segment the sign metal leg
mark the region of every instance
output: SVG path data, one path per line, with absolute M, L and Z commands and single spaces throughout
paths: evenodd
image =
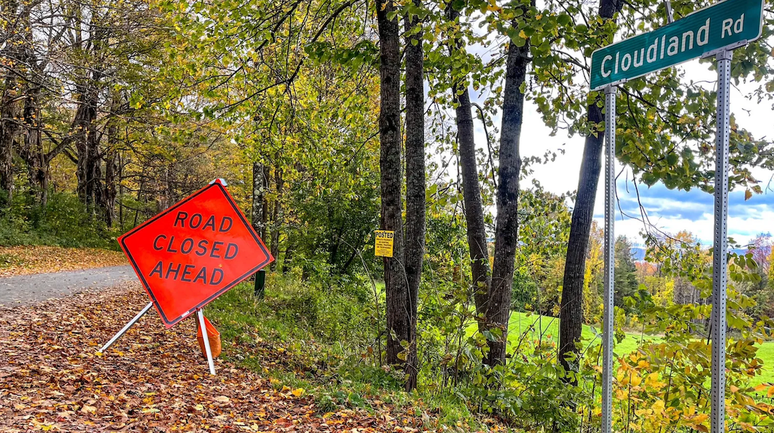
M 603 336 L 602 412 L 602 433 L 612 433 L 612 390 L 614 311 L 614 217 L 615 177 L 614 168 L 615 164 L 616 104 L 617 87 L 610 86 L 605 89 L 606 102 L 605 127 L 606 155 L 605 180 L 604 243 L 605 247 L 604 262 L 604 303 Z
M 125 333 L 127 332 L 130 327 L 134 325 L 137 321 L 149 311 L 153 304 L 149 303 L 132 319 L 113 337 L 98 351 L 103 353 L 116 341 Z
M 205 324 L 204 317 L 202 309 L 199 309 L 197 312 L 200 328 L 202 332 L 203 341 L 208 362 L 209 369 L 211 374 L 214 375 L 216 374 L 215 370 L 214 363 L 208 337 L 207 330 Z
M 729 155 L 730 75 L 732 52 L 727 50 L 716 54 L 718 77 L 716 126 L 716 157 L 714 209 L 713 278 L 712 307 L 711 325 L 712 329 L 711 400 L 711 433 L 725 433 L 725 397 L 726 321 L 727 253 L 728 248 L 727 235 Z

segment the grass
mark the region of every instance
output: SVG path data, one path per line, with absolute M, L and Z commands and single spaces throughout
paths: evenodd
M 533 340 L 541 339 L 541 329 L 543 339 L 558 341 L 559 329 L 559 318 L 540 316 L 536 314 L 512 312 L 509 324 L 509 344 L 515 348 L 526 331 L 526 338 Z M 764 361 L 763 374 L 757 377 L 751 382 L 752 386 L 764 383 L 774 383 L 774 341 L 768 341 L 758 346 L 757 356 Z M 635 332 L 626 332 L 626 337 L 620 342 L 614 342 L 614 352 L 618 357 L 636 351 L 642 339 L 656 343 L 662 340 L 657 336 L 642 335 Z M 601 329 L 583 325 L 582 336 L 585 342 L 592 341 L 592 344 L 600 344 L 601 336 L 595 338 L 595 332 L 601 334 Z M 470 331 L 475 333 L 475 327 L 471 327 Z

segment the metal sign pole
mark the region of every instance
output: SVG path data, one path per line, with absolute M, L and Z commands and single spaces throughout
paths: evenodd
M 729 147 L 730 101 L 730 74 L 732 51 L 726 50 L 716 54 L 718 77 L 716 126 L 716 160 L 714 206 L 713 285 L 711 325 L 712 329 L 711 416 L 711 433 L 721 433 L 725 432 L 725 371 L 726 317 L 727 255 L 728 246 L 727 239 Z
M 202 332 L 203 341 L 208 362 L 210 372 L 212 375 L 216 375 L 211 349 L 209 344 L 209 340 L 202 309 L 200 309 L 197 311 L 200 328 Z
M 137 321 L 149 311 L 153 304 L 149 303 L 132 319 L 113 337 L 98 351 L 103 353 L 116 341 L 125 333 L 127 332 L 130 327 L 134 325 Z
M 602 433 L 612 433 L 612 384 L 614 317 L 614 217 L 615 177 L 614 173 L 615 155 L 616 96 L 618 87 L 612 85 L 605 88 L 606 103 L 605 126 L 606 157 L 605 168 L 605 203 L 604 226 L 604 242 L 605 248 L 604 263 L 605 269 L 604 288 L 603 353 L 602 393 Z

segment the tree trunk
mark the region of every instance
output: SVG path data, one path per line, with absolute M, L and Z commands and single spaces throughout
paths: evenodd
M 404 269 L 404 248 L 402 210 L 402 175 L 401 152 L 400 97 L 400 69 L 399 25 L 396 17 L 387 18 L 396 10 L 392 0 L 380 1 L 377 7 L 377 17 L 380 51 L 380 114 L 379 118 L 381 205 L 381 229 L 394 232 L 393 257 L 384 259 L 384 274 L 386 298 L 387 341 L 386 354 L 387 364 L 404 364 L 406 358 L 401 342 L 408 342 L 410 338 L 409 327 L 407 278 Z
M 14 178 L 13 167 L 13 155 L 15 138 L 19 131 L 19 123 L 21 115 L 20 88 L 16 75 L 21 52 L 20 48 L 22 43 L 17 18 L 18 0 L 7 0 L 2 2 L 2 8 L 7 17 L 6 24 L 3 29 L 5 43 L 0 55 L 6 63 L 3 68 L 2 81 L 2 97 L 0 101 L 0 188 L 7 193 L 7 202 L 2 204 L 4 208 L 10 207 L 13 191 Z
M 257 161 L 254 161 L 252 167 L 252 173 L 253 177 L 252 186 L 252 226 L 258 235 L 263 239 L 265 234 L 265 228 L 266 218 L 264 212 L 264 202 L 266 190 L 267 189 L 265 173 L 263 164 Z
M 105 152 L 105 164 L 104 191 L 101 206 L 103 209 L 104 217 L 107 227 L 113 227 L 115 219 L 115 207 L 117 194 L 118 162 L 118 137 L 119 131 L 118 118 L 114 117 L 109 120 L 107 128 L 107 148 Z M 121 95 L 117 92 L 113 93 L 111 105 L 111 115 L 115 116 L 119 112 L 121 104 Z
M 282 205 L 283 183 L 282 172 L 280 168 L 275 168 L 275 178 L 276 198 L 274 203 L 272 224 L 271 231 L 271 253 L 275 260 L 270 264 L 270 269 L 273 273 L 276 269 L 279 256 L 279 248 L 280 230 L 282 222 Z
M 286 275 L 292 268 L 292 264 L 295 246 L 293 242 L 292 243 L 289 236 L 283 260 L 282 268 L 281 272 Z
M 40 124 L 41 112 L 39 104 L 40 96 L 40 87 L 30 83 L 25 90 L 26 95 L 23 114 L 25 131 L 24 138 L 24 144 L 20 150 L 20 154 L 27 166 L 27 170 L 30 187 L 35 193 L 41 206 L 46 206 L 49 174 L 49 161 L 43 148 Z
M 96 70 L 91 79 L 86 79 L 80 87 L 77 99 L 79 103 L 72 126 L 74 132 L 77 156 L 78 160 L 76 170 L 78 183 L 77 188 L 78 195 L 84 204 L 91 207 L 95 202 L 95 190 L 98 186 L 99 180 L 96 176 L 99 165 L 98 143 L 95 122 L 97 117 L 98 91 L 95 85 L 100 78 L 100 74 Z
M 407 292 L 408 313 L 410 317 L 409 336 L 409 350 L 405 367 L 406 377 L 406 390 L 410 391 L 417 387 L 418 362 L 417 355 L 417 315 L 418 293 L 421 280 L 425 244 L 426 216 L 425 149 L 424 126 L 424 98 L 422 29 L 419 17 L 407 15 L 404 19 L 406 34 L 406 72 L 405 76 L 406 106 L 406 216 L 405 262 L 408 283 Z M 414 0 L 414 5 L 421 8 L 421 0 Z
M 483 319 L 486 315 L 486 307 L 491 279 L 482 200 L 481 198 L 475 150 L 474 125 L 472 115 L 472 109 L 468 88 L 461 89 L 456 83 L 451 88 L 457 105 L 456 110 L 456 121 L 459 145 L 459 151 L 465 212 L 468 245 L 471 262 L 471 280 L 480 331 L 486 330 L 486 326 Z M 449 20 L 453 21 L 458 18 L 459 12 L 449 5 Z M 459 39 L 455 38 L 449 50 L 457 50 L 464 49 Z
M 577 361 L 569 362 L 566 358 L 571 353 L 578 355 L 576 345 L 580 340 L 583 321 L 582 309 L 583 303 L 583 292 L 586 254 L 592 220 L 597 189 L 602 163 L 603 133 L 597 132 L 586 137 L 577 193 L 571 219 L 571 226 L 566 257 L 561 300 L 560 319 L 559 361 L 566 371 L 577 371 Z M 622 0 L 600 0 L 599 16 L 606 20 L 612 19 L 615 13 L 621 10 L 623 4 Z M 603 121 L 602 110 L 597 104 L 599 97 L 588 106 L 587 118 L 590 125 L 595 125 Z M 573 376 L 566 381 L 576 384 L 578 380 Z
M 497 217 L 495 237 L 495 252 L 491 286 L 488 299 L 486 319 L 490 329 L 499 329 L 503 335 L 488 340 L 489 352 L 487 363 L 491 366 L 504 363 L 505 361 L 515 255 L 518 237 L 518 204 L 519 178 L 521 170 L 521 161 L 519 153 L 520 135 L 523 118 L 524 96 L 520 86 L 525 82 L 527 68 L 529 61 L 529 40 L 520 48 L 512 40 L 508 47 L 505 83 L 503 102 L 497 195 Z

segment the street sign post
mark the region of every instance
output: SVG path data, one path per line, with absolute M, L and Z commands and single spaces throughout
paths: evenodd
M 653 31 L 633 37 L 597 50 L 592 54 L 591 81 L 591 90 L 598 90 L 610 85 L 633 79 L 655 71 L 679 64 L 695 58 L 707 56 L 725 49 L 730 49 L 744 45 L 761 37 L 763 26 L 763 0 L 726 0 L 695 12 L 679 20 Z
M 201 326 L 211 373 L 215 374 L 213 360 L 210 352 L 202 308 L 207 304 L 272 261 L 272 256 L 239 209 L 225 187 L 225 182 L 218 179 L 117 239 L 152 301 L 99 351 L 104 352 L 154 305 L 166 327 L 169 328 L 196 312 Z
M 614 210 L 612 198 L 615 193 L 614 162 L 616 110 L 616 86 L 634 78 L 699 57 L 716 56 L 718 77 L 715 189 L 712 313 L 711 414 L 711 433 L 725 433 L 725 382 L 727 258 L 728 172 L 729 168 L 730 80 L 732 50 L 757 39 L 762 35 L 764 0 L 726 0 L 693 13 L 680 20 L 648 33 L 639 35 L 597 50 L 593 53 L 590 80 L 591 91 L 605 89 L 606 98 L 605 132 L 606 150 L 605 201 L 605 292 L 603 333 L 602 416 L 601 433 L 612 433 L 612 370 L 614 319 L 613 301 L 614 291 Z
M 617 88 L 613 86 L 606 87 L 605 114 L 605 177 L 606 187 L 605 191 L 604 232 L 604 278 L 603 351 L 602 414 L 603 433 L 612 433 L 612 387 L 614 316 L 614 220 L 615 212 L 614 201 L 615 193 L 614 189 L 615 175 L 615 135 L 616 104 Z M 605 429 L 606 425 L 611 428 Z

